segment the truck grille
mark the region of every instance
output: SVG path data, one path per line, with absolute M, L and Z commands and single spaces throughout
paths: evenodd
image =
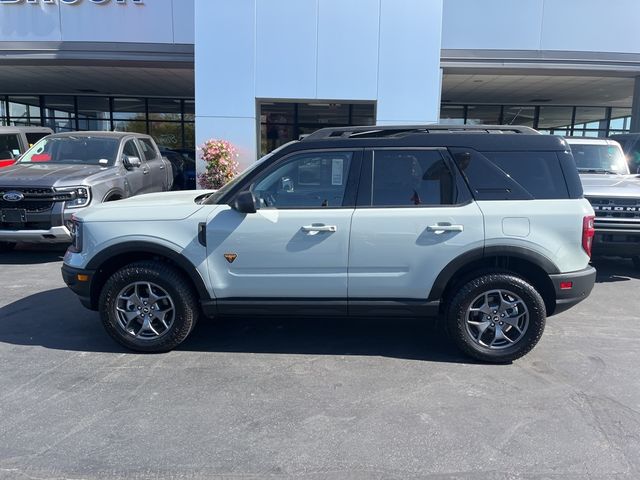
M 0 209 L 23 209 L 30 213 L 41 213 L 51 210 L 55 202 L 60 202 L 73 199 L 73 193 L 62 192 L 55 192 L 53 188 L 0 187 Z M 23 194 L 24 198 L 17 202 L 6 201 L 3 197 L 8 192 L 17 192 Z
M 597 218 L 633 219 L 640 219 L 640 199 L 624 199 L 592 198 L 588 198 L 595 212 Z

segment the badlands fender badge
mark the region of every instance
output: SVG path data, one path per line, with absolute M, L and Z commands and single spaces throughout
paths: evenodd
M 232 263 L 236 260 L 237 256 L 237 254 L 233 253 L 226 253 L 225 252 L 224 257 L 227 261 L 227 262 L 231 264 Z

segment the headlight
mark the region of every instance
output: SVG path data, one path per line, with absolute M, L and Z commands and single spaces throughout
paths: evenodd
M 72 216 L 71 220 L 66 223 L 71 235 L 72 239 L 72 243 L 68 250 L 74 253 L 79 253 L 82 251 L 83 235 L 83 223 L 74 216 Z
M 88 206 L 91 200 L 91 191 L 89 187 L 82 186 L 74 187 L 57 188 L 55 192 L 65 194 L 65 202 L 64 209 L 71 209 L 80 208 Z

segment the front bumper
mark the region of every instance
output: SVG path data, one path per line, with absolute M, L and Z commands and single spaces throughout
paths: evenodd
M 15 242 L 40 243 L 70 243 L 72 239 L 69 229 L 65 226 L 54 226 L 46 230 L 16 230 L 0 229 L 0 241 Z
M 83 306 L 92 310 L 96 310 L 97 307 L 92 300 L 91 289 L 92 291 L 92 284 L 96 271 L 79 269 L 63 265 L 61 271 L 63 279 L 67 285 L 78 297 Z
M 627 257 L 640 256 L 640 230 L 616 231 L 604 231 L 596 229 L 593 245 L 593 256 L 605 255 Z
M 554 311 L 549 314 L 554 315 L 565 311 L 579 303 L 589 296 L 594 286 L 596 277 L 596 269 L 590 266 L 585 269 L 573 272 L 561 274 L 549 275 L 555 289 L 556 299 L 556 305 Z M 562 289 L 560 284 L 571 282 L 572 286 L 570 289 Z

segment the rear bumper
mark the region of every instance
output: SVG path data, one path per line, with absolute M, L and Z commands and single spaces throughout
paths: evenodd
M 595 283 L 596 275 L 596 269 L 590 266 L 585 269 L 569 273 L 549 275 L 555 289 L 556 299 L 556 303 L 554 311 L 550 313 L 551 316 L 565 311 L 579 303 L 589 296 Z M 571 282 L 572 288 L 562 289 L 560 284 Z
M 83 270 L 63 265 L 61 269 L 62 276 L 64 281 L 67 285 L 78 297 L 83 306 L 92 310 L 96 310 L 97 306 L 93 304 L 91 296 L 91 288 L 95 273 L 93 270 Z M 88 278 L 85 280 L 81 280 L 83 276 Z
M 0 241 L 15 242 L 40 243 L 70 243 L 72 239 L 70 232 L 66 226 L 54 226 L 47 230 L 8 230 L 0 229 Z

